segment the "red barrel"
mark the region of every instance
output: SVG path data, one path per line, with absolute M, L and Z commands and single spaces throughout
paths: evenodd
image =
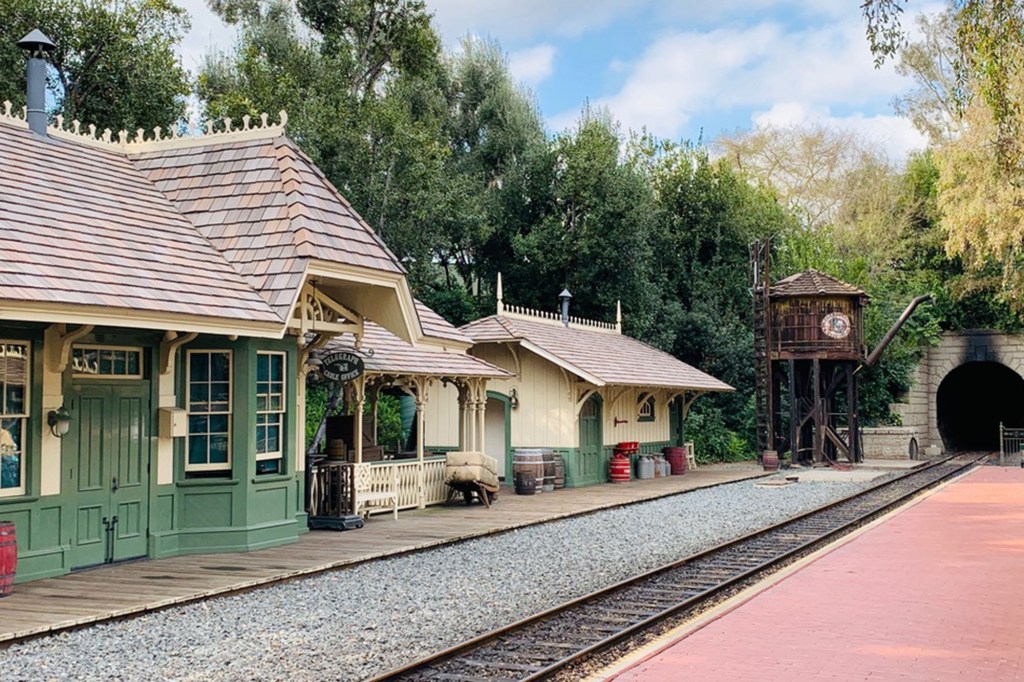
M 613 456 L 610 462 L 610 479 L 612 483 L 622 483 L 629 482 L 630 478 L 630 458 L 621 452 L 616 451 Z
M 672 475 L 682 475 L 686 473 L 687 469 L 687 451 L 685 447 L 665 447 L 662 451 L 670 465 Z
M 12 522 L 0 521 L 0 598 L 11 594 L 16 570 L 17 552 L 15 532 L 15 527 Z

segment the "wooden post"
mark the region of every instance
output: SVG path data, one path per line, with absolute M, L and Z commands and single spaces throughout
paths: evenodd
M 796 390 L 796 361 L 791 358 L 788 362 L 789 370 L 788 386 L 790 401 L 790 406 L 789 445 L 791 456 L 791 462 L 794 466 L 798 463 L 800 434 L 799 425 L 800 418 L 799 407 Z
M 858 408 L 858 374 L 854 372 L 854 367 L 852 363 L 847 363 L 847 386 L 848 420 L 850 461 L 854 463 L 863 462 L 863 454 L 860 450 L 860 442 Z
M 820 361 L 816 356 L 812 362 L 813 401 L 814 401 L 812 422 L 814 429 L 813 462 L 818 463 L 824 459 L 823 446 L 824 437 L 823 424 L 820 367 Z
M 475 450 L 482 453 L 485 451 L 486 439 L 485 420 L 487 396 L 486 395 L 486 379 L 481 379 L 477 381 L 478 395 L 478 442 Z
M 363 414 L 365 405 L 365 376 L 360 376 L 352 382 L 353 386 L 355 407 L 354 432 L 355 463 L 362 463 L 363 448 L 362 445 Z
M 460 451 L 465 451 L 467 443 L 467 388 L 464 382 L 460 381 L 456 385 L 458 392 L 458 405 L 459 409 L 458 420 L 458 446 Z
M 371 434 L 374 447 L 378 445 L 378 412 L 380 392 L 380 386 L 375 383 L 369 387 L 370 395 L 370 413 L 372 421 L 372 425 Z
M 417 441 L 416 445 L 418 465 L 417 469 L 418 505 L 419 510 L 425 508 L 425 481 L 424 458 L 425 428 L 424 405 L 427 398 L 426 394 L 428 381 L 426 378 L 420 378 L 416 383 L 416 398 L 415 402 L 416 412 Z

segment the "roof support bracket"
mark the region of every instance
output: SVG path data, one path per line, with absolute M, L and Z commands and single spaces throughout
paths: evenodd
M 47 331 L 56 335 L 56 339 L 53 339 L 54 343 L 48 343 L 44 359 L 47 371 L 57 373 L 63 372 L 69 362 L 71 347 L 74 342 L 92 332 L 94 325 L 89 324 L 83 325 L 72 331 L 66 331 L 66 325 L 58 324 L 50 327 Z
M 167 375 L 171 369 L 171 361 L 178 348 L 192 341 L 199 335 L 195 332 L 182 334 L 172 331 L 168 331 L 160 344 L 159 355 L 159 374 L 162 376 Z
M 600 389 L 597 388 L 594 388 L 583 391 L 576 403 L 575 410 L 577 418 L 579 416 L 583 407 L 589 399 L 591 397 Z

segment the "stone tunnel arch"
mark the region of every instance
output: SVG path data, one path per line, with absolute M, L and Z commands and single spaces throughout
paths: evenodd
M 936 395 L 936 408 L 939 433 L 947 451 L 999 450 L 999 425 L 1024 427 L 1024 380 L 1018 372 L 996 361 L 975 361 L 962 364 L 953 369 L 941 380 Z

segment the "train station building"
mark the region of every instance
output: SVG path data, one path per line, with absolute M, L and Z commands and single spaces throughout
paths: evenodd
M 0 221 L 5 236 L 0 275 L 0 517 L 16 524 L 19 581 L 62 574 L 77 568 L 131 558 L 256 549 L 291 542 L 306 530 L 305 380 L 310 354 L 336 336 L 365 351 L 385 338 L 394 364 L 398 346 L 422 363 L 414 376 L 470 376 L 478 393 L 488 377 L 503 372 L 465 354 L 470 342 L 430 311 L 413 299 L 401 263 L 284 132 L 285 117 L 222 124 L 215 133 L 176 135 L 85 132 L 79 124 L 34 125 L 8 105 L 0 113 Z
M 507 371 L 507 376 L 494 378 L 486 395 L 483 430 L 486 451 L 498 460 L 499 473 L 510 480 L 515 449 L 523 448 L 552 450 L 563 455 L 567 487 L 606 483 L 614 445 L 624 442 L 637 443 L 640 454 L 658 453 L 666 446 L 684 447 L 686 412 L 697 397 L 706 393 L 734 390 L 729 385 L 661 351 L 623 334 L 621 310 L 617 310 L 614 324 L 505 304 L 499 275 L 496 314 L 469 323 L 460 330 L 474 341 L 471 354 Z M 438 444 L 450 446 L 456 418 L 452 411 L 453 399 L 438 402 L 435 423 L 452 427 L 431 436 L 449 439 Z

